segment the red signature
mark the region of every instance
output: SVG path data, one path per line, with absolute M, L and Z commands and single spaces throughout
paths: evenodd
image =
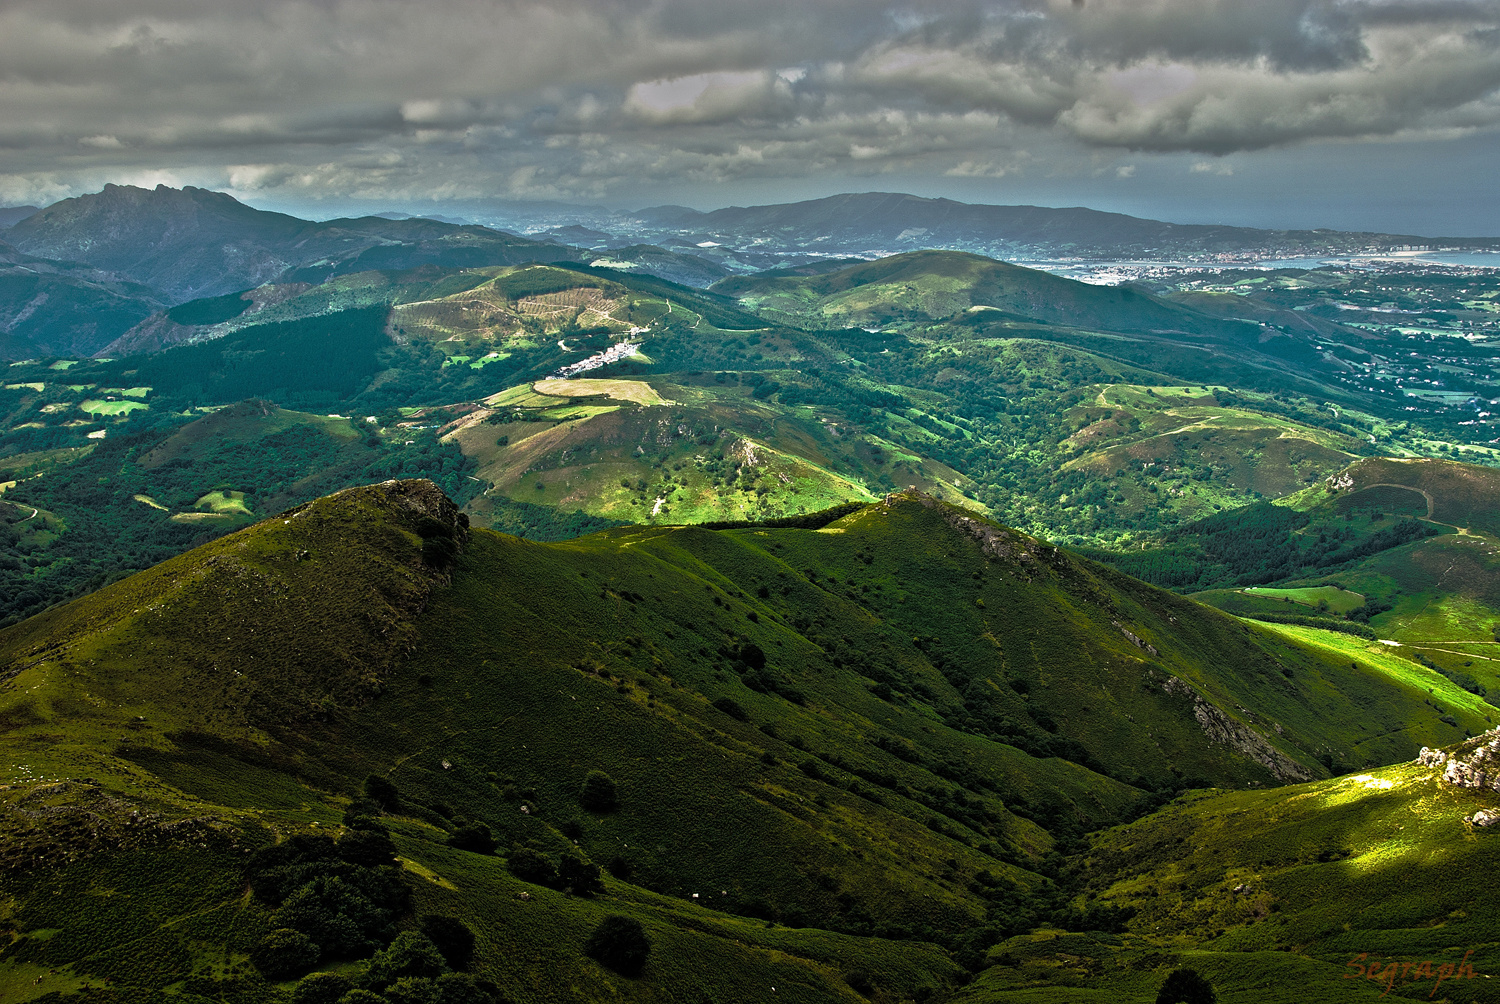
M 1403 984 L 1436 979 L 1436 983 L 1428 996 L 1432 997 L 1445 981 L 1456 979 L 1474 979 L 1482 976 L 1468 964 L 1474 950 L 1469 950 L 1459 964 L 1435 962 L 1431 960 L 1413 961 L 1392 961 L 1382 964 L 1379 958 L 1364 964 L 1370 953 L 1361 953 L 1346 964 L 1346 968 L 1354 971 L 1343 974 L 1343 979 L 1364 979 L 1382 983 L 1385 987 L 1384 997 L 1399 981 Z

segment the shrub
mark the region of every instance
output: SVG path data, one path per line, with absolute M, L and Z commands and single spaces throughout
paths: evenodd
M 292 995 L 292 1004 L 336 1004 L 352 987 L 350 981 L 335 973 L 323 972 L 316 972 L 308 975 L 299 982 Z
M 251 952 L 251 961 L 266 978 L 274 981 L 288 978 L 305 972 L 317 963 L 321 953 L 318 947 L 307 935 L 297 930 L 288 928 L 279 928 L 267 933 Z
M 1059 911 L 1052 918 L 1053 922 L 1066 930 L 1079 932 L 1088 931 L 1100 931 L 1110 933 L 1124 933 L 1127 929 L 1127 924 L 1136 914 L 1136 908 L 1096 902 L 1090 904 L 1084 909 L 1070 909 Z
M 603 919 L 590 936 L 584 947 L 585 954 L 607 968 L 627 977 L 639 976 L 649 954 L 651 943 L 640 923 L 634 919 L 619 915 L 609 915 Z
M 337 876 L 322 876 L 305 883 L 287 898 L 275 914 L 275 922 L 280 926 L 300 930 L 326 952 L 337 955 L 361 954 L 388 936 L 392 911 L 377 904 L 353 881 Z
M 396 864 L 397 854 L 395 845 L 384 830 L 362 828 L 350 830 L 337 841 L 337 850 L 340 858 L 352 864 L 370 867 L 392 866 Z
M 580 789 L 579 801 L 583 808 L 591 812 L 602 813 L 613 811 L 618 805 L 618 795 L 615 783 L 604 771 L 595 770 L 589 772 Z
M 338 1004 L 389 1004 L 386 998 L 367 990 L 358 988 L 351 990 L 338 1000 Z
M 450 968 L 456 970 L 466 970 L 472 961 L 475 948 L 475 935 L 462 921 L 455 918 L 441 915 L 426 915 L 421 918 L 420 929 L 437 948 Z
M 558 868 L 558 882 L 573 895 L 588 896 L 605 892 L 598 865 L 586 862 L 577 856 L 568 854 L 563 856 Z
M 404 977 L 385 989 L 382 996 L 371 999 L 396 1004 L 494 1004 L 496 998 L 483 984 L 466 974 L 446 974 L 434 979 L 426 978 Z
M 424 933 L 403 930 L 386 949 L 376 953 L 370 962 L 366 977 L 371 985 L 383 987 L 405 977 L 434 978 L 448 971 L 446 962 L 437 947 Z
M 1186 968 L 1180 968 L 1172 972 L 1165 980 L 1156 998 L 1156 1004 L 1216 1004 L 1216 994 L 1209 982 L 1194 970 Z
M 540 885 L 553 885 L 557 879 L 557 871 L 550 859 L 535 850 L 525 847 L 515 847 L 507 859 L 507 867 L 514 876 L 524 881 Z
M 713 703 L 714 707 L 725 714 L 740 721 L 747 721 L 749 716 L 745 709 L 728 696 L 716 699 Z
M 370 775 L 364 783 L 363 790 L 365 797 L 378 805 L 384 812 L 395 812 L 399 810 L 401 803 L 399 792 L 394 783 L 384 777 L 377 775 Z
M 448 845 L 455 848 L 481 854 L 492 854 L 498 843 L 485 823 L 471 823 L 455 830 L 447 839 Z
M 385 988 L 381 996 L 389 1004 L 439 1004 L 439 990 L 431 979 L 406 977 Z

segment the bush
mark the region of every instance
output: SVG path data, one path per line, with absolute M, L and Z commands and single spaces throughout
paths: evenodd
M 567 853 L 563 857 L 558 868 L 558 880 L 560 885 L 576 896 L 588 896 L 605 892 L 598 865 L 586 862 L 580 858 Z
M 515 847 L 507 859 L 507 867 L 514 876 L 524 881 L 540 885 L 553 885 L 557 879 L 557 871 L 550 859 L 535 850 L 525 847 Z
M 369 867 L 395 866 L 397 857 L 396 847 L 384 829 L 362 828 L 349 830 L 337 842 L 337 850 L 339 857 L 352 864 Z
M 308 936 L 297 930 L 288 928 L 279 928 L 268 933 L 251 952 L 251 961 L 268 980 L 277 981 L 304 973 L 317 963 L 321 953 L 317 945 Z
M 363 790 L 365 797 L 378 805 L 384 812 L 395 812 L 399 810 L 401 803 L 399 792 L 393 782 L 386 778 L 378 775 L 370 775 L 364 783 Z
M 733 718 L 740 721 L 747 721 L 749 716 L 745 709 L 731 698 L 726 696 L 713 700 L 713 706 L 720 711 Z
M 589 772 L 580 789 L 579 801 L 583 808 L 591 812 L 604 813 L 615 810 L 618 806 L 618 795 L 615 783 L 604 771 L 595 770 Z
M 1127 924 L 1136 914 L 1136 908 L 1096 902 L 1090 904 L 1084 909 L 1067 909 L 1056 912 L 1052 919 L 1053 923 L 1066 930 L 1078 932 L 1095 931 L 1119 934 L 1127 931 Z
M 493 984 L 486 984 L 466 974 L 449 974 L 438 978 L 435 982 L 439 993 L 438 999 L 441 1004 L 494 1004 L 496 999 Z
M 492 854 L 498 843 L 485 823 L 471 823 L 455 830 L 447 839 L 448 845 L 458 849 L 481 854 Z
M 279 926 L 296 929 L 306 935 L 324 951 L 336 955 L 354 955 L 363 953 L 388 937 L 392 910 L 379 905 L 354 881 L 337 876 L 322 876 L 307 882 L 285 899 L 273 918 Z
M 296 987 L 292 996 L 292 1004 L 336 1004 L 352 987 L 350 981 L 335 973 L 315 972 L 303 978 Z
M 456 970 L 466 970 L 472 961 L 475 948 L 475 935 L 465 924 L 456 918 L 440 915 L 426 915 L 421 918 L 420 929 L 436 947 L 450 968 Z
M 386 998 L 367 990 L 355 988 L 339 999 L 338 1004 L 389 1004 Z
M 404 930 L 392 942 L 389 947 L 375 954 L 371 960 L 366 975 L 370 984 L 383 987 L 405 977 L 434 978 L 448 971 L 446 962 L 435 944 L 425 934 Z
M 446 974 L 435 979 L 408 977 L 398 980 L 384 991 L 383 996 L 372 999 L 397 1004 L 494 1004 L 496 998 L 482 984 L 467 974 Z
M 439 1004 L 439 991 L 434 981 L 429 979 L 408 977 L 398 980 L 384 990 L 382 996 L 390 1004 Z
M 1192 969 L 1182 968 L 1173 971 L 1164 982 L 1156 998 L 1156 1004 L 1216 1004 L 1216 993 L 1206 979 Z
M 607 968 L 627 977 L 639 976 L 649 954 L 651 943 L 640 923 L 634 919 L 618 915 L 609 915 L 603 919 L 590 936 L 584 947 L 584 953 Z

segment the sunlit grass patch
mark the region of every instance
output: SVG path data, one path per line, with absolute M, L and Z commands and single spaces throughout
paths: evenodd
M 674 403 L 662 397 L 656 389 L 644 381 L 616 379 L 563 379 L 553 378 L 540 381 L 532 386 L 538 394 L 572 397 L 604 395 L 617 400 L 630 401 L 644 406 L 667 405 Z
M 1280 588 L 1254 586 L 1245 588 L 1244 593 L 1276 599 L 1290 599 L 1293 603 L 1316 607 L 1326 604 L 1326 609 L 1336 614 L 1343 614 L 1362 607 L 1366 598 L 1361 594 L 1330 585 L 1308 587 Z
M 125 415 L 138 410 L 147 410 L 150 406 L 144 402 L 135 400 L 108 401 L 91 399 L 79 403 L 79 410 L 89 414 L 104 416 L 114 416 Z
M 249 515 L 253 514 L 245 500 L 246 496 L 244 492 L 231 490 L 219 490 L 204 495 L 195 502 L 196 508 L 217 514 L 236 514 Z

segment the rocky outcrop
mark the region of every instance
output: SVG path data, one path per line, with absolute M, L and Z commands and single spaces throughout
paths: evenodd
M 1117 621 L 1113 621 L 1112 624 L 1121 631 L 1124 637 L 1137 647 L 1146 651 L 1153 656 L 1159 655 L 1158 649 L 1124 626 Z
M 1494 729 L 1461 743 L 1447 751 L 1423 747 L 1415 761 L 1419 765 L 1441 769 L 1440 777 L 1444 783 L 1458 787 L 1479 790 L 1486 789 L 1500 791 L 1500 729 Z
M 1170 676 L 1162 684 L 1163 690 L 1169 694 L 1185 697 L 1191 702 L 1193 716 L 1211 743 L 1229 747 L 1260 765 L 1280 781 L 1295 782 L 1310 780 L 1312 776 L 1307 769 L 1274 747 L 1263 737 L 1245 725 L 1232 719 L 1184 680 Z
M 886 496 L 887 505 L 907 501 L 914 501 L 929 509 L 937 511 L 950 526 L 975 540 L 984 554 L 991 559 L 1038 567 L 1043 564 L 1059 566 L 1067 564 L 1067 559 L 1062 550 L 1010 529 L 993 524 L 946 503 L 920 490 L 910 489 Z

